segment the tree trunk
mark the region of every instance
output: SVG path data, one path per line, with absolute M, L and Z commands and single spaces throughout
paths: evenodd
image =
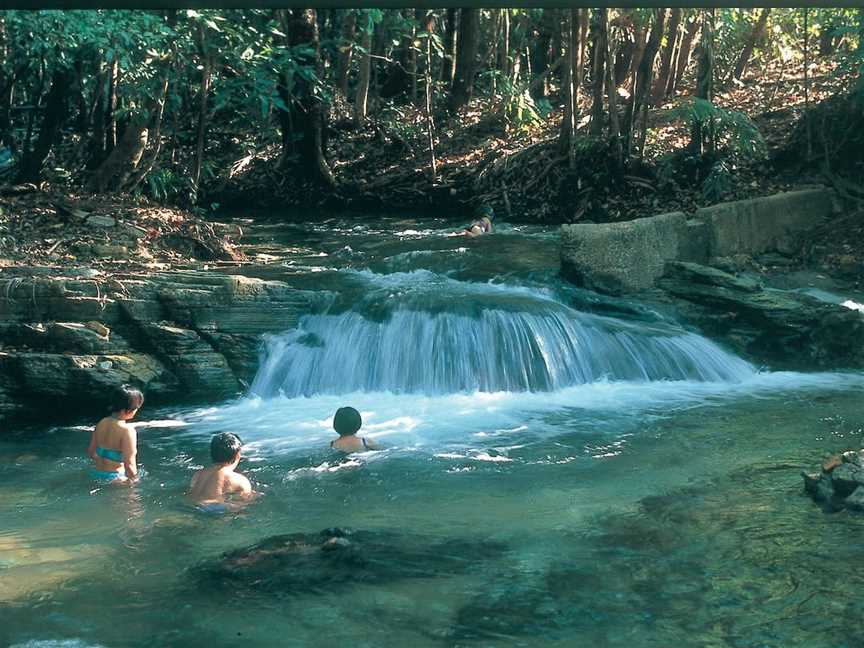
M 634 48 L 627 77 L 627 86 L 632 92 L 635 87 L 635 80 L 643 58 L 647 44 L 647 27 L 643 25 L 634 25 Z
M 502 36 L 502 41 L 498 59 L 498 68 L 501 72 L 503 78 L 507 78 L 510 73 L 510 43 L 511 37 L 510 10 L 505 8 L 501 10 L 503 15 Z
M 191 201 L 194 205 L 197 201 L 201 170 L 203 162 L 205 133 L 207 118 L 207 108 L 213 64 L 213 58 L 207 42 L 204 25 L 199 22 L 198 31 L 198 46 L 202 63 L 201 82 L 199 94 L 198 119 L 196 133 L 196 146 L 191 179 L 192 187 Z
M 578 110 L 578 89 L 576 83 L 576 76 L 578 72 L 579 26 L 579 9 L 570 9 L 568 13 L 566 34 L 567 40 L 567 47 L 563 90 L 565 110 L 559 136 L 559 149 L 561 153 L 567 155 L 569 168 L 573 169 L 575 165 L 575 133 L 576 117 Z
M 592 97 L 590 133 L 595 136 L 600 136 L 603 126 L 603 92 L 605 76 L 605 68 L 607 45 L 606 8 L 592 10 L 590 25 L 591 79 L 591 91 Z
M 411 101 L 415 106 L 418 102 L 418 85 L 417 81 L 418 73 L 418 62 L 417 49 L 415 45 L 417 31 L 416 26 L 422 18 L 422 9 L 414 9 L 414 21 L 411 27 L 410 36 L 407 43 L 408 50 L 409 72 L 411 88 Z
M 586 61 L 587 40 L 589 25 L 589 14 L 588 9 L 583 8 L 579 10 L 579 41 L 577 73 L 576 78 L 577 90 L 577 99 L 581 90 L 584 79 L 584 73 Z
M 47 95 L 45 111 L 38 138 L 34 147 L 25 150 L 18 176 L 18 182 L 23 183 L 31 182 L 36 184 L 41 177 L 42 167 L 59 135 L 62 125 L 67 113 L 67 95 L 68 87 L 71 81 L 71 74 L 69 70 L 58 66 L 53 75 L 51 87 Z
M 426 32 L 425 55 L 425 112 L 427 127 L 427 134 L 430 156 L 431 179 L 434 184 L 437 179 L 437 164 L 434 143 L 434 133 L 435 127 L 433 118 L 432 65 L 432 46 L 431 48 L 432 35 L 435 25 L 435 20 L 433 12 L 429 10 L 426 16 L 425 31 Z
M 339 53 L 336 77 L 336 84 L 338 89 L 345 98 L 348 94 L 348 84 L 356 27 L 357 15 L 355 10 L 348 10 L 342 28 L 342 39 L 339 48 Z
M 91 119 L 93 126 L 93 132 L 88 149 L 88 161 L 85 169 L 92 171 L 99 167 L 104 162 L 106 155 L 105 145 L 106 141 L 106 121 L 105 117 L 107 110 L 106 90 L 108 81 L 107 74 L 104 66 L 104 62 L 100 60 L 97 67 L 98 71 L 94 83 L 94 95 L 92 100 Z
M 117 127 L 115 115 L 117 108 L 118 101 L 117 92 L 117 86 L 119 82 L 119 63 L 117 59 L 117 53 L 115 50 L 114 59 L 110 64 L 108 80 L 107 103 L 104 115 L 105 127 L 105 145 L 103 150 L 107 152 L 112 150 L 117 145 Z
M 455 74 L 457 39 L 457 9 L 449 7 L 446 11 L 446 32 L 444 42 L 444 51 L 442 59 L 442 72 L 441 77 L 447 87 L 448 91 L 452 86 Z
M 155 105 L 151 111 L 154 115 L 152 121 L 152 136 L 148 139 L 152 143 L 153 149 L 146 164 L 141 164 L 132 176 L 126 187 L 129 192 L 133 191 L 140 183 L 153 169 L 158 159 L 162 146 L 161 130 L 168 91 L 170 66 L 167 66 L 161 81 L 160 91 L 158 97 L 154 102 Z
M 612 54 L 610 39 L 608 35 L 608 21 L 607 17 L 608 9 L 604 8 L 599 10 L 600 16 L 601 29 L 606 33 L 606 48 L 603 54 L 606 59 L 606 81 L 608 105 L 610 121 L 610 138 L 613 143 L 617 168 L 619 172 L 623 169 L 623 157 L 618 110 L 618 97 L 616 83 L 614 75 L 614 58 Z
M 7 75 L 0 64 L 0 146 L 12 146 L 11 110 L 16 76 L 13 65 L 13 72 Z M 0 58 L 5 65 L 9 59 L 9 51 L 7 40 L 5 19 L 0 14 Z
M 712 102 L 714 94 L 714 50 L 713 35 L 714 9 L 709 10 L 702 10 L 702 31 L 697 56 L 698 64 L 695 97 Z M 694 122 L 691 137 L 691 150 L 698 155 L 704 154 L 707 139 L 710 150 L 714 150 L 713 125 L 710 123 L 705 126 L 698 122 Z
M 460 38 L 461 42 L 457 50 L 455 77 L 449 103 L 450 112 L 455 112 L 470 101 L 473 91 L 473 84 L 477 69 L 477 56 L 480 42 L 479 17 L 480 10 L 476 8 L 462 8 L 460 12 Z
M 361 127 L 365 124 L 367 116 L 367 104 L 370 80 L 372 36 L 373 26 L 371 20 L 364 14 L 362 18 L 361 30 L 362 34 L 362 51 L 359 62 L 359 71 L 356 90 L 354 106 L 354 121 L 357 127 Z
M 766 7 L 762 11 L 755 25 L 746 38 L 744 47 L 736 62 L 732 75 L 733 80 L 740 80 L 751 57 L 756 44 L 765 32 L 768 18 L 770 12 L 770 8 Z
M 653 95 L 654 103 L 658 103 L 665 97 L 668 84 L 677 37 L 682 14 L 681 8 L 672 8 L 667 33 L 667 41 L 661 55 L 660 70 L 656 81 L 654 85 Z
M 548 27 L 548 22 L 547 15 L 554 13 L 554 9 L 543 9 L 543 14 L 540 24 L 538 28 L 537 37 L 533 40 L 534 46 L 532 50 L 533 71 L 536 76 L 540 76 L 545 74 L 550 64 L 550 51 L 552 38 L 552 34 Z M 535 90 L 531 94 L 535 100 L 548 97 L 549 85 L 548 81 L 545 77 L 543 82 L 537 85 Z
M 627 152 L 629 157 L 633 150 L 634 138 L 636 134 L 637 118 L 644 115 L 643 107 L 647 108 L 653 72 L 654 62 L 663 33 L 666 10 L 658 8 L 654 10 L 654 25 L 640 60 L 640 64 L 634 82 L 634 88 L 627 106 L 624 127 L 628 142 Z
M 148 131 L 143 120 L 139 115 L 127 125 L 120 140 L 106 159 L 93 174 L 88 185 L 89 189 L 98 193 L 119 188 L 135 170 L 142 156 L 148 140 Z
M 288 108 L 288 124 L 290 128 L 289 149 L 283 151 L 282 170 L 290 168 L 305 176 L 311 181 L 331 188 L 336 186 L 335 179 L 324 155 L 324 110 L 321 101 L 315 96 L 313 82 L 300 75 L 295 75 L 293 92 L 289 93 L 286 86 L 282 86 L 279 91 Z M 276 10 L 288 37 L 288 46 L 293 47 L 305 46 L 312 48 L 311 60 L 300 61 L 315 68 L 316 77 L 322 78 L 318 28 L 315 9 Z M 283 134 L 283 144 L 287 140 Z
M 695 14 L 686 26 L 677 55 L 673 74 L 670 77 L 666 93 L 667 96 L 673 96 L 684 73 L 689 64 L 691 56 L 693 42 L 700 26 L 698 18 Z

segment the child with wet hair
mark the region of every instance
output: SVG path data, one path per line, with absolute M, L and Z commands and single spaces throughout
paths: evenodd
M 236 470 L 241 458 L 242 441 L 236 434 L 225 432 L 214 435 L 211 440 L 210 451 L 213 465 L 198 471 L 193 475 L 188 496 L 198 510 L 205 513 L 219 514 L 238 509 L 238 502 L 227 501 L 226 496 L 237 495 L 241 501 L 251 499 L 254 494 L 250 481 Z
M 340 407 L 335 414 L 333 421 L 333 427 L 340 437 L 330 442 L 330 448 L 346 453 L 362 452 L 370 450 L 380 450 L 379 446 L 371 440 L 356 436 L 362 425 L 362 419 L 359 412 L 352 407 Z
M 87 452 L 95 463 L 89 474 L 95 481 L 106 484 L 133 481 L 138 478 L 137 455 L 137 432 L 128 422 L 137 414 L 144 401 L 142 392 L 128 385 L 117 386 L 112 393 L 109 409 L 110 415 L 100 420 L 95 427 L 91 437 Z

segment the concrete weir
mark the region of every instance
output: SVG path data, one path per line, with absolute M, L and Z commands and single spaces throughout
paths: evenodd
M 791 254 L 797 251 L 801 235 L 824 222 L 833 213 L 834 193 L 824 188 L 815 188 L 720 204 L 700 209 L 689 219 L 680 211 L 620 223 L 563 225 L 561 229 L 562 274 L 578 285 L 604 293 L 617 294 L 642 291 L 654 286 L 657 279 L 663 275 L 666 263 L 673 261 L 705 263 L 718 258 L 742 254 L 751 255 L 769 252 Z

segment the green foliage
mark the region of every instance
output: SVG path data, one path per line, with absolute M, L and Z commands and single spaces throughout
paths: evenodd
M 692 125 L 697 124 L 702 125 L 703 129 L 713 131 L 716 141 L 728 147 L 732 153 L 736 153 L 747 159 L 761 159 L 767 156 L 767 149 L 764 141 L 756 126 L 748 116 L 741 112 L 717 107 L 710 101 L 699 98 L 695 98 L 688 103 L 675 111 L 677 117 L 687 120 Z

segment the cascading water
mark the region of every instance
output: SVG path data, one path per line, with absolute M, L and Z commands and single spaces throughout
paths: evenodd
M 576 311 L 540 290 L 514 286 L 461 282 L 424 271 L 386 275 L 358 272 L 371 285 L 345 312 L 307 315 L 294 330 L 271 338 L 251 391 L 265 397 L 281 393 L 288 397 L 359 392 L 421 393 L 430 395 L 463 392 L 491 392 L 552 391 L 601 380 L 644 381 L 678 380 L 738 382 L 754 374 L 753 367 L 706 339 L 669 324 L 631 323 Z

